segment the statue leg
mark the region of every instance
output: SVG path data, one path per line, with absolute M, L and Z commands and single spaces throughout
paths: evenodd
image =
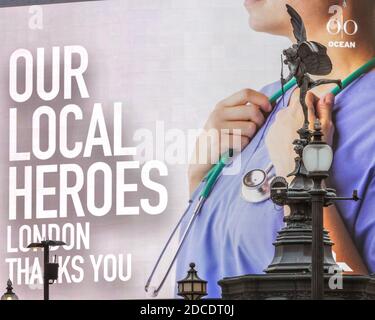
M 318 86 L 326 84 L 337 84 L 342 90 L 342 84 L 341 80 L 337 80 L 323 79 L 319 79 L 321 80 L 311 81 L 309 84 L 309 89 L 311 89 Z
M 307 82 L 305 81 L 302 85 L 300 89 L 300 103 L 302 107 L 304 116 L 304 129 L 308 130 L 309 126 L 308 115 L 308 107 L 306 103 L 306 96 L 309 89 L 309 82 Z

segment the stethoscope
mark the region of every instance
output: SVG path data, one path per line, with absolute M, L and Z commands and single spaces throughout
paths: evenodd
M 177 248 L 167 269 L 158 286 L 151 286 L 152 280 L 161 261 L 185 217 L 190 210 L 192 202 L 191 199 L 187 208 L 170 235 L 157 260 L 145 285 L 145 291 L 155 298 L 163 286 L 191 229 L 192 225 L 199 214 L 205 202 L 209 196 L 221 173 L 233 156 L 233 151 L 229 150 L 228 152 L 222 155 L 218 163 L 214 165 L 202 181 L 203 185 L 197 204 L 183 233 L 178 243 Z M 271 174 L 272 164 L 263 169 L 254 169 L 245 174 L 243 178 L 241 192 L 243 199 L 252 203 L 259 203 L 268 200 L 270 196 L 270 182 L 274 176 Z M 355 71 L 342 81 L 342 89 L 338 85 L 330 92 L 335 95 L 338 94 L 361 76 L 375 67 L 375 57 Z M 283 96 L 283 94 L 296 85 L 296 80 L 293 78 L 278 91 L 269 98 L 270 104 L 275 104 L 279 98 Z
M 275 174 L 271 172 L 274 164 L 270 163 L 265 170 L 259 169 L 255 169 L 251 170 L 243 176 L 242 182 L 241 193 L 242 198 L 246 201 L 250 203 L 259 203 L 268 200 L 270 197 L 270 185 L 272 181 L 275 176 Z

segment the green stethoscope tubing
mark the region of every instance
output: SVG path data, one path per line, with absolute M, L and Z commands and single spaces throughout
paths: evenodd
M 173 257 L 171 262 L 158 287 L 154 288 L 152 293 L 155 297 L 162 287 L 181 249 L 185 239 L 191 228 L 195 219 L 198 215 L 205 201 L 206 201 L 210 194 L 221 173 L 228 163 L 233 155 L 233 150 L 229 150 L 221 156 L 218 162 L 212 167 L 203 180 L 204 185 L 200 193 L 198 202 L 183 234 L 180 239 L 177 250 Z M 375 67 L 375 57 L 374 57 L 355 71 L 342 81 L 342 89 L 338 86 L 335 88 L 330 92 L 336 96 L 361 76 Z M 148 292 L 153 277 L 159 264 L 171 241 L 189 210 L 192 201 L 189 201 L 189 205 L 175 227 L 162 250 L 148 279 L 145 286 L 145 291 Z M 297 84 L 295 78 L 294 78 L 285 84 L 283 88 L 274 93 L 269 99 L 270 103 L 273 104 L 286 92 Z

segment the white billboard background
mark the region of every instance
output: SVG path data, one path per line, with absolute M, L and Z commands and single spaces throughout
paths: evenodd
M 140 208 L 139 215 L 127 216 L 116 215 L 116 161 L 135 160 L 131 157 L 104 156 L 102 147 L 94 147 L 90 157 L 79 156 L 68 160 L 57 150 L 53 157 L 47 160 L 36 159 L 32 153 L 30 161 L 9 161 L 9 138 L 15 134 L 15 127 L 10 128 L 10 108 L 17 108 L 17 147 L 19 151 L 32 152 L 32 115 L 39 106 L 48 106 L 54 109 L 57 121 L 63 106 L 76 103 L 82 111 L 83 119 L 78 121 L 70 120 L 68 130 L 70 147 L 77 141 L 85 143 L 94 104 L 101 102 L 110 143 L 113 148 L 114 102 L 121 102 L 123 107 L 122 134 L 124 146 L 135 147 L 139 142 L 132 140 L 136 131 L 143 128 L 156 132 L 156 121 L 164 121 L 164 130 L 179 129 L 186 131 L 202 127 L 210 111 L 218 101 L 238 90 L 248 87 L 257 89 L 278 79 L 280 72 L 280 51 L 288 45 L 288 40 L 252 32 L 248 26 L 248 17 L 241 0 L 112 0 L 106 1 L 24 7 L 0 8 L 0 85 L 1 117 L 0 134 L 1 160 L 0 176 L 2 188 L 0 228 L 0 285 L 6 286 L 12 264 L 14 288 L 21 299 L 42 299 L 41 285 L 27 283 L 36 257 L 42 262 L 42 252 L 20 252 L 27 244 L 28 226 L 54 225 L 69 231 L 71 227 L 90 225 L 89 248 L 82 247 L 82 242 L 75 243 L 71 251 L 61 248 L 50 253 L 60 256 L 67 267 L 60 277 L 62 283 L 52 285 L 50 291 L 52 299 L 118 299 L 145 298 L 144 283 L 167 237 L 183 211 L 188 199 L 186 171 L 187 164 L 167 164 L 168 176 L 160 177 L 159 171 L 152 171 L 151 179 L 165 186 L 168 192 L 168 206 L 160 215 L 150 215 Z M 64 87 L 60 86 L 59 95 L 51 101 L 42 101 L 34 90 L 32 97 L 24 103 L 15 102 L 9 95 L 9 59 L 14 50 L 22 48 L 32 52 L 34 64 L 34 80 L 36 88 L 36 48 L 44 48 L 46 61 L 46 90 L 51 84 L 52 47 L 60 47 L 60 67 L 64 66 L 64 46 L 80 46 L 86 49 L 88 56 L 88 65 L 84 78 L 90 98 L 82 98 L 74 82 L 72 99 L 64 99 Z M 80 195 L 85 215 L 78 217 L 69 198 L 66 218 L 37 219 L 35 210 L 36 182 L 35 173 L 37 166 L 57 165 L 57 172 L 45 174 L 45 187 L 55 187 L 56 195 L 44 196 L 44 208 L 59 211 L 60 164 L 78 164 L 84 173 L 85 181 Z M 93 216 L 87 209 L 87 169 L 96 162 L 104 162 L 112 168 L 112 209 L 102 217 Z M 33 198 L 32 219 L 24 219 L 23 198 L 17 200 L 17 219 L 9 220 L 9 167 L 16 167 L 18 188 L 23 185 L 25 166 L 32 166 Z M 126 183 L 138 184 L 138 191 L 126 193 L 126 206 L 140 206 L 140 199 L 147 198 L 154 206 L 158 201 L 158 194 L 144 187 L 141 178 L 141 168 L 126 172 Z M 41 149 L 45 150 L 48 145 L 49 129 L 45 117 L 41 119 L 40 139 Z M 159 297 L 173 297 L 175 275 L 171 275 Z M 98 173 L 95 187 L 96 203 L 103 203 L 102 176 Z M 162 160 L 163 149 L 160 138 L 154 136 L 154 152 L 152 158 Z M 102 264 L 98 270 L 96 282 L 90 255 L 97 261 L 102 256 Z M 23 90 L 23 69 L 19 68 L 18 84 Z M 42 13 L 42 24 L 35 28 L 35 15 Z M 129 275 L 131 266 L 131 279 L 124 279 L 118 274 Z M 131 263 L 127 264 L 127 254 L 131 254 Z M 69 178 L 69 183 L 74 185 L 74 179 Z M 191 146 L 194 141 L 185 141 Z M 79 60 L 73 60 L 74 64 L 79 64 Z

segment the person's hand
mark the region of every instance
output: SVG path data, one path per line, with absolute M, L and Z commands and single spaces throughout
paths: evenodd
M 292 99 L 289 106 L 276 114 L 275 121 L 272 125 L 266 137 L 266 143 L 271 160 L 274 165 L 277 175 L 285 177 L 293 171 L 295 163 L 294 158 L 297 156 L 293 149 L 293 141 L 298 138 L 297 130 L 302 127 L 304 120 L 302 108 L 299 101 L 297 93 Z M 309 120 L 310 124 L 310 130 L 313 130 L 314 123 L 317 117 L 321 121 L 323 138 L 328 144 L 332 144 L 334 129 L 332 122 L 332 111 L 334 103 L 334 94 L 328 94 L 320 99 L 309 91 L 306 98 L 306 103 L 308 107 Z
M 273 109 L 266 95 L 250 89 L 244 89 L 221 101 L 216 106 L 210 115 L 206 123 L 202 134 L 198 137 L 195 149 L 189 167 L 188 174 L 190 193 L 192 193 L 209 170 L 219 159 L 221 154 L 232 148 L 236 151 L 240 151 L 247 146 L 257 131 L 263 124 L 267 114 Z

